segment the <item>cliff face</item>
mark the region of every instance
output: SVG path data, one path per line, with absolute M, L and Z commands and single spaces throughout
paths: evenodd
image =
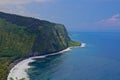
M 0 56 L 26 56 L 29 52 L 29 56 L 33 56 L 37 55 L 46 54 L 53 52 L 56 52 L 64 49 L 70 46 L 76 45 L 80 45 L 80 44 L 73 41 L 69 38 L 67 31 L 64 26 L 65 25 L 53 23 L 46 21 L 33 18 L 20 16 L 11 14 L 8 14 L 0 12 L 0 54 L 1 54 Z
M 71 46 L 78 46 L 81 44 L 73 41 L 72 41 L 68 35 L 67 31 L 64 26 L 65 25 L 53 23 L 46 21 L 33 18 L 29 17 L 26 17 L 0 12 L 0 80 L 6 80 L 8 72 L 9 72 L 9 65 L 15 60 L 20 59 L 26 57 L 40 55 L 50 54 L 50 53 L 59 51 Z

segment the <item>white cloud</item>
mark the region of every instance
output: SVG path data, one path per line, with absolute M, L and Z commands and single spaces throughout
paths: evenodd
M 12 5 L 8 6 L 0 5 L 0 11 L 3 12 L 14 14 L 22 15 L 23 16 L 27 16 L 39 18 L 40 15 L 35 13 L 30 12 L 24 5 Z
M 26 16 L 36 17 L 39 18 L 39 14 L 33 13 L 30 11 L 29 10 L 25 5 L 31 3 L 35 2 L 39 3 L 48 2 L 52 0 L 0 0 L 0 11 L 9 13 L 21 15 Z
M 120 14 L 116 14 L 114 15 L 109 18 L 103 19 L 98 21 L 90 22 L 84 22 L 80 24 L 81 25 L 77 27 L 79 28 L 76 30 L 79 30 L 88 31 L 86 30 L 91 31 L 116 31 L 120 30 Z
M 15 4 L 24 4 L 34 2 L 42 2 L 51 1 L 49 0 L 0 0 L 0 5 L 4 5 Z
M 116 14 L 111 17 L 107 19 L 104 19 L 98 22 L 98 24 L 100 24 L 104 26 L 112 26 L 113 27 L 120 26 L 120 14 Z

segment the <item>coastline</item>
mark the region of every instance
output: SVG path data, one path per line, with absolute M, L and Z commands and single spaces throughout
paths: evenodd
M 11 76 L 14 80 L 18 80 L 24 78 L 26 79 L 24 80 L 29 80 L 29 75 L 28 77 L 27 70 L 32 66 L 27 65 L 31 62 L 32 62 L 36 61 L 33 59 L 40 58 L 45 58 L 45 57 L 59 54 L 66 52 L 71 50 L 71 48 L 68 48 L 59 52 L 45 55 L 41 56 L 32 57 L 22 60 L 12 67 L 8 75 L 7 80 L 10 80 Z
M 26 79 L 24 80 L 30 80 L 28 75 L 27 72 L 28 69 L 32 67 L 28 65 L 30 64 L 28 63 L 36 61 L 33 59 L 40 58 L 44 58 L 48 56 L 54 56 L 52 55 L 62 54 L 62 53 L 72 50 L 70 49 L 74 47 L 70 47 L 66 49 L 55 53 L 44 55 L 40 56 L 32 57 L 25 59 L 21 60 L 14 64 L 13 62 L 14 66 L 10 68 L 12 69 L 10 70 L 8 75 L 7 80 L 10 80 L 11 76 L 14 80 L 18 80 L 24 78 Z M 81 43 L 81 46 L 79 47 L 85 47 L 86 45 L 86 43 Z

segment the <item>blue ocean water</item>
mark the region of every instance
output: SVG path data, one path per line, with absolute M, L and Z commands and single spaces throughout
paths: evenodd
M 31 66 L 32 66 L 28 71 L 29 77 L 30 75 L 30 80 L 120 80 L 120 32 L 73 32 L 69 34 L 72 38 L 72 39 L 77 41 L 86 43 L 87 44 L 86 47 L 82 48 L 80 47 L 74 48 L 70 51 L 65 53 L 66 54 L 61 54 L 49 57 L 42 59 L 36 59 L 36 61 L 29 64 Z

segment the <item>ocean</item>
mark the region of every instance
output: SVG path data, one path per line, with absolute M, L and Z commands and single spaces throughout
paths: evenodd
M 120 80 L 120 32 L 70 32 L 70 35 L 73 40 L 86 43 L 87 45 L 84 47 L 77 47 L 73 48 L 69 51 L 62 54 L 51 56 L 45 58 L 35 59 L 35 61 L 28 64 L 32 67 L 27 70 L 27 74 L 29 75 L 30 80 Z

